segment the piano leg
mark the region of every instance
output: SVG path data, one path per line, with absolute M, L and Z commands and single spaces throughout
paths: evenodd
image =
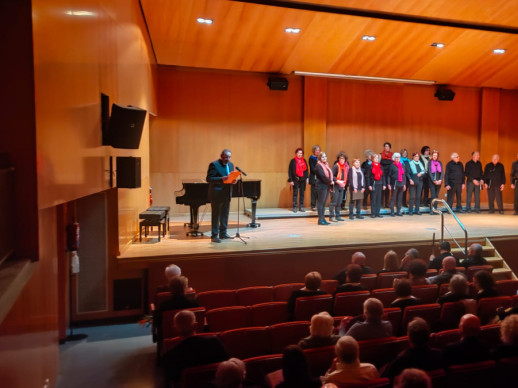
M 192 229 L 190 231 L 185 234 L 188 236 L 201 236 L 205 235 L 203 233 L 198 231 L 199 227 L 198 213 L 199 207 L 197 206 L 190 206 L 191 214 L 191 225 L 188 226 Z
M 249 227 L 256 228 L 261 226 L 261 224 L 260 223 L 256 223 L 256 213 L 257 199 L 255 198 L 251 198 L 252 210 L 252 222 L 246 225 Z

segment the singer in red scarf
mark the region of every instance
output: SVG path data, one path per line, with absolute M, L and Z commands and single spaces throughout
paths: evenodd
M 406 171 L 404 165 L 400 162 L 400 153 L 393 153 L 393 163 L 390 170 L 390 183 L 388 187 L 392 192 L 390 207 L 391 211 L 390 216 L 402 216 L 401 208 L 402 204 L 402 199 L 403 193 L 406 189 L 407 185 L 408 172 Z M 397 211 L 398 212 L 394 213 L 394 208 L 395 204 L 397 207 Z
M 381 164 L 383 172 L 386 178 L 386 183 L 388 186 L 389 182 L 388 178 L 390 175 L 390 170 L 393 163 L 393 152 L 391 152 L 391 145 L 388 141 L 384 143 L 384 148 L 381 154 L 380 164 Z M 388 189 L 384 189 L 382 195 L 382 203 L 386 209 L 389 207 L 390 197 L 390 189 L 386 188 Z
M 367 184 L 371 193 L 371 218 L 377 217 L 381 218 L 384 217 L 380 215 L 381 204 L 382 198 L 382 191 L 386 189 L 386 177 L 383 173 L 382 167 L 380 163 L 380 155 L 376 154 L 373 157 L 372 162 L 370 166 L 366 171 L 366 178 Z
M 319 159 L 315 169 L 316 175 L 317 202 L 318 222 L 319 225 L 329 225 L 330 223 L 325 220 L 325 204 L 328 198 L 329 194 L 332 189 L 334 185 L 334 180 L 333 173 L 327 161 L 327 155 L 325 152 L 321 152 L 318 158 Z
M 337 160 L 332 169 L 335 184 L 333 190 L 331 197 L 331 202 L 329 208 L 329 220 L 333 222 L 340 221 L 344 221 L 340 214 L 342 199 L 343 201 L 344 192 L 346 192 L 345 188 L 347 184 L 349 166 L 347 162 L 347 156 L 344 151 L 340 151 L 337 156 Z
M 290 162 L 288 171 L 289 175 L 288 182 L 293 188 L 293 212 L 296 213 L 297 211 L 297 202 L 299 211 L 303 212 L 306 210 L 303 208 L 304 200 L 304 195 L 307 181 L 309 176 L 308 171 L 308 165 L 306 161 L 303 157 L 303 148 L 297 148 L 295 152 L 295 156 Z M 298 196 L 298 202 L 296 201 Z

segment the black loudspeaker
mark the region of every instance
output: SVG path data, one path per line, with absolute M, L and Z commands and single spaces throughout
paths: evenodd
M 118 188 L 141 188 L 141 157 L 116 157 L 116 180 Z
M 273 77 L 269 77 L 268 83 L 267 84 L 271 91 L 272 90 L 279 90 L 286 91 L 288 88 L 289 83 L 287 79 L 285 78 Z
M 128 106 L 124 107 L 113 103 L 107 136 L 107 140 L 110 145 L 115 148 L 130 149 L 138 149 L 139 147 L 143 127 L 147 111 L 136 107 Z
M 452 91 L 452 90 L 444 88 L 439 88 L 441 89 L 437 89 L 434 95 L 436 97 L 440 100 L 443 101 L 451 101 L 453 100 L 455 96 L 455 92 Z
M 113 307 L 115 311 L 127 310 L 142 309 L 142 281 L 139 277 L 134 279 L 117 279 L 113 281 Z

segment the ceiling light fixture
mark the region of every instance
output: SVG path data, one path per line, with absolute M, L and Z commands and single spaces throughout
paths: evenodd
M 296 75 L 314 77 L 332 78 L 354 80 L 360 81 L 379 82 L 400 83 L 409 84 L 428 85 L 432 85 L 436 83 L 436 81 L 430 80 L 406 79 L 401 78 L 379 77 L 370 76 L 350 75 L 344 74 L 324 73 L 297 71 L 292 72 Z
M 375 36 L 363 35 L 362 38 L 362 40 L 371 41 L 377 40 L 376 39 L 376 37 Z
M 198 18 L 197 17 L 197 22 L 202 24 L 206 24 L 210 25 L 213 24 L 213 20 L 212 19 Z
M 299 28 L 286 28 L 285 31 L 287 33 L 297 34 L 300 33 L 301 29 Z
M 493 52 L 495 54 L 504 54 L 506 51 L 506 49 L 494 49 Z
M 95 14 L 95 13 L 91 11 L 81 10 L 70 10 L 65 12 L 65 14 L 72 16 L 94 16 Z
M 444 43 L 434 42 L 431 45 L 431 47 L 443 48 L 445 45 Z

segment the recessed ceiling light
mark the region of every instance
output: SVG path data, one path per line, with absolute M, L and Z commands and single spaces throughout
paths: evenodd
M 430 45 L 433 47 L 442 48 L 446 45 L 444 43 L 434 42 Z
M 70 11 L 66 11 L 65 14 L 73 16 L 94 16 L 95 14 L 95 13 L 91 11 L 81 10 L 68 10 Z
M 213 24 L 213 20 L 212 19 L 198 18 L 197 17 L 197 22 L 203 24 L 209 24 L 207 25 Z
M 287 33 L 297 34 L 300 33 L 301 29 L 299 28 L 286 28 L 285 31 Z
M 506 49 L 494 49 L 493 52 L 495 54 L 504 54 L 506 51 Z
M 362 40 L 370 41 L 374 41 L 376 38 L 375 36 L 363 35 L 362 38 Z

